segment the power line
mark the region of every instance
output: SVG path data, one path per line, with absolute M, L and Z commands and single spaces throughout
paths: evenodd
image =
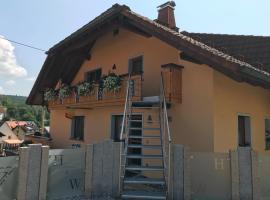
M 12 40 L 6 38 L 0 37 L 0 39 L 2 39 L 16 44 L 26 47 L 40 51 L 45 52 L 46 52 L 46 50 L 39 48 L 26 44 Z

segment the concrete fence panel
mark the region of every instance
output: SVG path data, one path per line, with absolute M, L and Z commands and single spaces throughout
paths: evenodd
M 43 146 L 36 144 L 20 148 L 20 152 L 19 156 L 0 158 L 0 200 L 7 200 L 45 200 L 76 199 L 119 199 L 120 152 L 120 143 L 109 141 L 105 141 L 101 143 L 88 145 L 86 148 L 74 149 L 59 149 L 49 150 L 49 147 Z M 169 200 L 217 200 L 266 200 L 270 199 L 270 156 L 257 153 L 250 148 L 239 148 L 229 153 L 197 152 L 190 152 L 182 145 L 171 145 L 170 169 Z
M 84 190 L 85 186 L 84 182 L 85 174 L 85 149 L 59 149 L 49 150 L 48 177 L 48 181 L 47 198 L 48 200 L 65 199 L 78 199 L 84 197 Z
M 191 152 L 189 157 L 190 161 L 191 189 L 191 193 L 192 199 L 203 200 L 205 199 L 210 200 L 217 200 L 215 199 L 224 200 L 231 200 L 231 180 L 230 161 L 229 154 L 225 153 Z
M 18 171 L 19 157 L 17 156 L 13 156 L 11 157 L 0 157 L 0 199 L 3 200 L 7 200 L 16 199 L 16 195 L 18 188 L 17 189 L 18 183 Z
M 266 200 L 270 199 L 270 155 L 258 154 L 258 171 L 259 183 L 257 183 L 259 188 L 259 190 L 258 188 L 260 194 L 261 200 Z
M 28 147 L 24 147 L 20 148 L 19 172 L 18 185 L 17 200 L 46 200 L 47 176 L 47 171 L 46 171 L 48 163 L 48 147 L 44 146 L 43 148 L 41 144 L 32 144 Z
M 119 188 L 120 156 L 120 143 L 110 141 L 106 141 L 101 143 L 90 145 L 87 147 L 86 160 L 86 167 L 87 171 L 85 175 L 86 175 L 85 189 L 87 192 L 88 196 L 90 195 L 92 199 L 102 199 L 119 197 L 119 193 L 118 188 Z

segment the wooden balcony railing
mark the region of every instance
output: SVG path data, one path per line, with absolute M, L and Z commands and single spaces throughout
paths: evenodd
M 120 89 L 116 91 L 108 91 L 105 89 L 100 89 L 99 85 L 94 85 L 94 88 L 90 94 L 86 96 L 78 96 L 74 94 L 73 94 L 69 97 L 65 98 L 61 100 L 59 99 L 52 101 L 48 101 L 49 108 L 65 106 L 77 108 L 81 107 L 83 108 L 104 106 L 119 105 L 123 105 L 125 100 L 126 90 L 127 85 L 128 75 L 121 75 L 122 80 Z M 132 96 L 133 94 L 132 100 L 137 101 L 141 100 L 141 96 L 142 80 L 141 75 L 135 75 L 131 77 Z
M 181 103 L 182 101 L 182 68 L 184 67 L 176 64 L 171 63 L 169 64 L 162 65 L 162 72 L 164 84 L 164 88 L 166 100 L 169 103 Z

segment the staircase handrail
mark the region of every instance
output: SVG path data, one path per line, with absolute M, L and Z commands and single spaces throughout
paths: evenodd
M 125 123 L 127 118 L 128 112 L 127 114 L 129 101 L 130 93 L 130 85 L 131 75 L 129 72 L 127 83 L 126 93 L 125 102 L 123 117 L 121 129 L 120 136 L 120 141 L 124 140 L 123 139 L 124 132 L 125 128 L 123 127 L 125 127 Z
M 167 108 L 166 95 L 165 97 L 164 82 L 163 74 L 161 71 L 161 90 L 162 100 L 164 112 L 165 117 L 165 121 L 167 129 L 167 134 L 169 143 L 171 143 L 172 139 L 171 138 L 171 133 L 169 124 L 168 115 Z
M 120 194 L 122 190 L 122 188 L 124 173 L 122 170 L 122 169 L 125 164 L 125 158 L 123 158 L 123 149 L 125 153 L 127 150 L 127 146 L 128 140 L 127 135 L 125 139 L 123 138 L 125 131 L 129 131 L 125 129 L 128 125 L 128 122 L 127 117 L 131 114 L 127 112 L 129 112 L 130 97 L 131 97 L 130 93 L 131 75 L 129 72 L 127 83 L 126 93 L 124 111 L 123 116 L 121 129 L 120 136 L 120 143 L 121 141 L 120 150 L 120 164 L 119 189 Z
M 171 189 L 169 188 L 171 187 L 170 182 L 170 178 L 171 174 L 170 170 L 171 166 L 170 161 L 171 163 L 171 144 L 172 140 L 171 138 L 171 134 L 168 117 L 167 105 L 165 91 L 164 87 L 164 83 L 163 72 L 161 72 L 161 83 L 160 102 L 160 119 L 162 135 L 162 150 L 163 158 L 164 176 L 167 187 L 167 194 L 169 194 Z M 166 134 L 167 131 L 168 147 L 168 151 L 166 151 L 166 143 L 165 136 L 166 138 Z M 166 163 L 166 158 L 168 158 L 168 160 Z M 163 136 L 164 134 L 164 138 Z

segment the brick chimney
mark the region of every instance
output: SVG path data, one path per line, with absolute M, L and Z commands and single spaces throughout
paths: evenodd
M 175 18 L 174 14 L 174 10 L 176 5 L 174 1 L 169 1 L 157 7 L 158 9 L 158 19 L 156 21 L 161 24 L 166 26 L 174 30 L 177 30 L 178 32 L 178 28 L 176 26 Z

